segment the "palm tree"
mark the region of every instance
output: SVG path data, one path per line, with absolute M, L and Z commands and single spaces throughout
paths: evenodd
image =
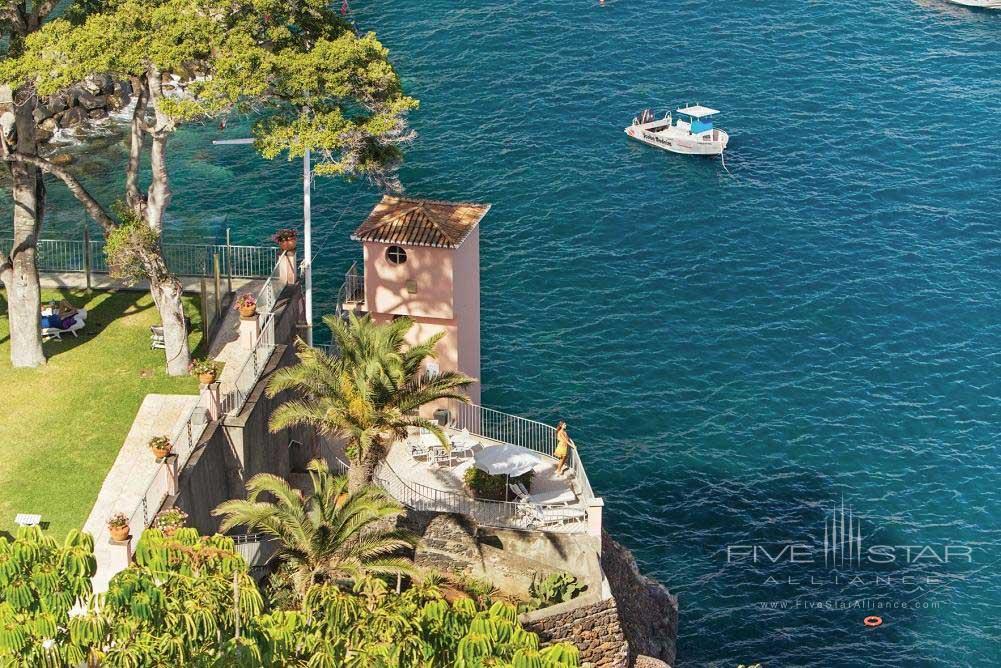
M 339 434 L 347 437 L 346 453 L 350 463 L 349 478 L 350 490 L 357 490 L 372 483 L 375 469 L 394 441 L 406 437 L 408 427 L 424 427 L 434 434 L 445 447 L 450 447 L 446 435 L 438 424 L 419 415 L 419 408 L 443 399 L 469 400 L 460 390 L 475 380 L 454 370 L 433 374 L 422 371 L 424 360 L 434 357 L 434 350 L 443 333 L 415 345 L 408 345 L 405 339 L 414 322 L 404 317 L 385 324 L 375 324 L 368 315 L 359 318 L 351 314 L 346 322 L 331 316 L 323 318 L 333 335 L 335 355 L 297 343 L 299 363 L 275 372 L 268 385 L 268 396 L 273 397 L 285 390 L 297 390 L 302 397 L 286 402 L 272 413 L 269 425 L 272 433 L 291 426 L 309 425 L 325 436 Z
M 284 572 L 289 574 L 294 591 L 300 600 L 311 585 L 346 579 L 355 580 L 371 575 L 413 575 L 413 562 L 393 554 L 402 549 L 415 547 L 418 538 L 408 531 L 379 529 L 373 523 L 398 517 L 404 509 L 377 487 L 367 487 L 353 493 L 347 493 L 347 480 L 342 476 L 334 476 L 322 460 L 313 460 L 307 466 L 314 492 L 306 498 L 280 477 L 272 474 L 256 474 L 247 483 L 248 499 L 223 501 L 212 513 L 223 517 L 220 533 L 241 525 L 275 537 L 280 543 L 277 555 L 284 563 Z M 258 500 L 266 493 L 277 500 L 270 502 Z

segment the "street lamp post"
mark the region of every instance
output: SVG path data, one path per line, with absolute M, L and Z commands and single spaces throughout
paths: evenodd
M 303 161 L 303 209 L 304 231 L 304 259 L 302 265 L 304 276 L 305 317 L 306 321 L 306 340 L 308 345 L 312 346 L 313 342 L 312 278 L 312 241 L 311 218 L 311 155 L 309 149 L 306 149 Z M 239 139 L 213 140 L 213 145 L 245 145 L 255 143 L 253 138 L 240 138 Z

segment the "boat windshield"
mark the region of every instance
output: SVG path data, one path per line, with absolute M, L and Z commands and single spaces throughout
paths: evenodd
M 705 120 L 701 119 L 693 119 L 691 125 L 691 133 L 697 134 L 712 130 L 713 126 L 712 119 L 709 118 Z

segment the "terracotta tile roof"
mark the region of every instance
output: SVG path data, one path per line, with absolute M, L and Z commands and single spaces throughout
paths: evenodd
M 358 241 L 368 241 L 418 246 L 458 248 L 489 210 L 490 204 L 460 203 L 415 199 L 385 195 L 361 225 L 356 229 L 351 238 Z

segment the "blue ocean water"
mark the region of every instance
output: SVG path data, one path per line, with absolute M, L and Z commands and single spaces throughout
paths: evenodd
M 596 489 L 606 498 L 606 525 L 681 601 L 677 666 L 995 666 L 1001 664 L 1001 503 L 999 463 L 1001 205 L 1001 14 L 963 9 L 935 0 L 889 0 L 879 3 L 612 0 L 476 2 L 356 0 L 352 7 L 362 28 L 377 30 L 422 108 L 411 117 L 418 136 L 401 176 L 409 194 L 492 202 L 482 233 L 484 404 L 547 421 L 567 419 Z M 219 238 L 229 225 L 237 242 L 253 243 L 300 218 L 300 165 L 264 162 L 244 147 L 211 147 L 215 125 L 186 129 L 174 139 L 173 238 Z M 718 160 L 674 156 L 628 141 L 621 130 L 639 110 L 696 101 L 725 110 L 717 122 L 732 134 L 725 173 Z M 360 253 L 347 236 L 379 196 L 367 184 L 316 183 L 318 305 L 329 307 L 344 268 Z M 920 546 L 894 549 L 895 563 L 824 566 L 822 545 L 830 511 L 843 500 L 852 507 L 863 545 Z M 74 166 L 105 200 L 120 191 L 121 140 L 112 134 Z M 75 229 L 81 217 L 58 184 L 50 185 L 50 232 Z M 861 623 L 871 613 L 884 619 L 876 629 Z

